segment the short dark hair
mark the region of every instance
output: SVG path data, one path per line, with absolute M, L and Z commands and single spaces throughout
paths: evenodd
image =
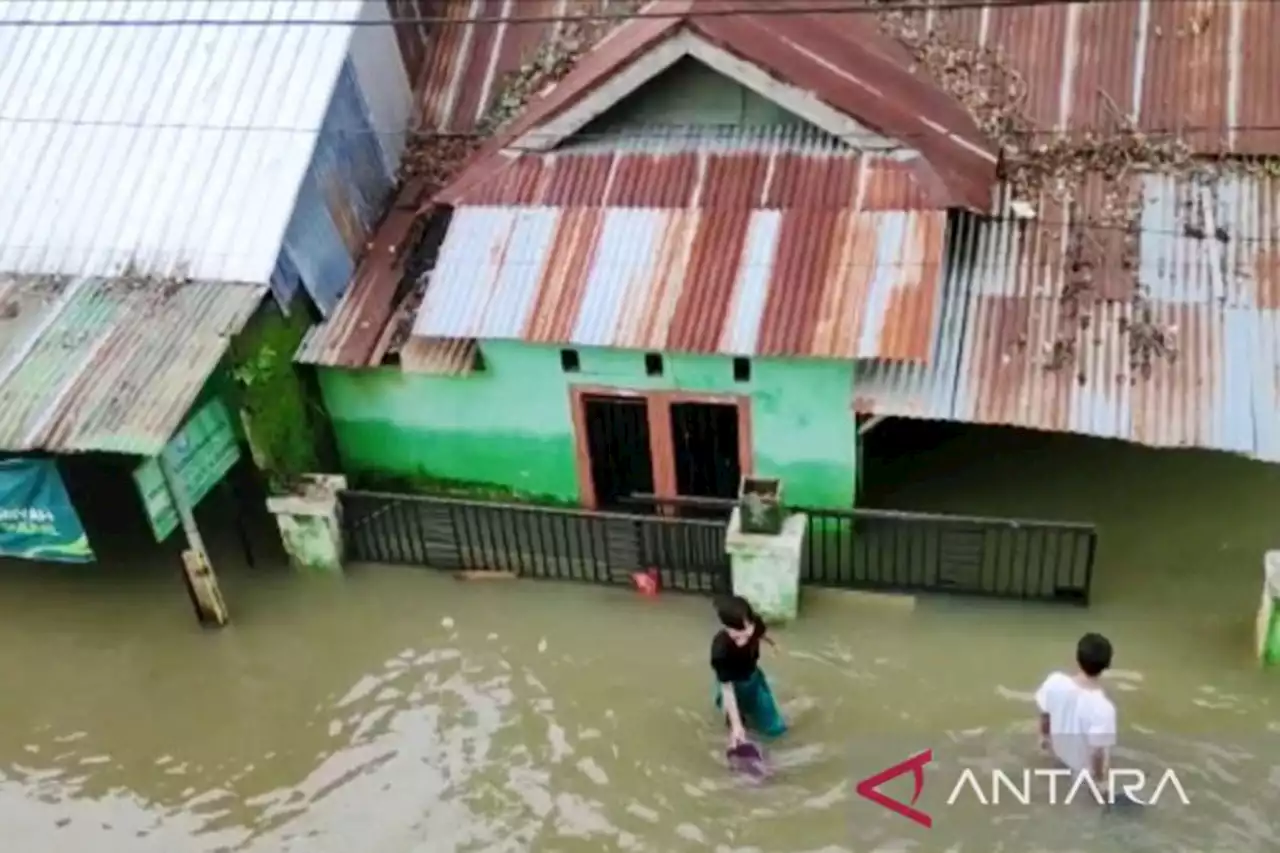
M 1076 660 L 1081 670 L 1091 678 L 1099 675 L 1111 666 L 1113 654 L 1112 644 L 1106 637 L 1100 634 L 1091 632 L 1084 635 L 1077 644 Z
M 715 598 L 714 605 L 720 623 L 725 627 L 736 630 L 740 630 L 746 627 L 747 623 L 756 621 L 756 616 L 749 602 L 741 596 L 731 595 L 720 595 Z

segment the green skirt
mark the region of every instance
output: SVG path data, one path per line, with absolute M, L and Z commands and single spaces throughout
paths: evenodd
M 786 725 L 779 710 L 768 682 L 762 670 L 758 668 L 747 681 L 733 683 L 735 695 L 744 725 L 750 729 L 768 737 L 777 737 L 786 732 Z M 721 684 L 717 681 L 715 685 L 715 706 L 722 711 Z

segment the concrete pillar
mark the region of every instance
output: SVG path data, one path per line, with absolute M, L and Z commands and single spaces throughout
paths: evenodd
M 726 551 L 730 558 L 734 594 L 744 597 L 768 624 L 786 623 L 798 617 L 800 577 L 804 538 L 807 531 L 807 516 L 800 513 L 791 515 L 784 520 L 780 534 L 774 535 L 743 533 L 741 529 L 741 508 L 735 508 L 731 516 L 726 534 Z
M 331 475 L 305 475 L 293 494 L 269 497 L 266 506 L 276 519 L 284 548 L 295 568 L 309 572 L 339 574 L 343 571 L 344 549 L 341 520 L 341 508 L 337 495 L 346 488 L 346 477 Z

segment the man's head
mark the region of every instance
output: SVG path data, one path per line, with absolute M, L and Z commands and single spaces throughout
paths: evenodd
M 1087 633 L 1079 641 L 1077 645 L 1076 659 L 1081 672 L 1090 677 L 1096 677 L 1100 675 L 1111 666 L 1113 654 L 1112 646 L 1109 640 L 1101 634 L 1095 633 Z
M 749 603 L 741 596 L 718 596 L 715 600 L 715 609 L 719 620 L 734 643 L 740 646 L 747 644 L 751 639 L 755 630 L 755 615 Z

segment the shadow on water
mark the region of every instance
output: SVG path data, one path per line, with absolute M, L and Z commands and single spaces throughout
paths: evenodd
M 88 849 L 110 853 L 338 853 L 463 853 L 467 851 L 956 851 L 1041 851 L 1228 850 L 1239 853 L 1276 849 L 1280 783 L 1277 683 L 1252 664 L 1247 643 L 1268 525 L 1247 508 L 1271 505 L 1280 486 L 1271 470 L 1220 457 L 1145 454 L 1115 445 L 958 435 L 930 447 L 867 463 L 867 488 L 881 507 L 1094 519 L 1104 531 L 1096 606 L 1088 610 L 936 598 L 916 600 L 805 591 L 802 621 L 777 633 L 781 650 L 767 653 L 769 673 L 794 729 L 770 750 L 778 775 L 766 786 L 752 786 L 726 774 L 706 659 L 712 616 L 704 599 L 670 595 L 647 601 L 624 591 L 546 582 L 461 583 L 427 570 L 361 565 L 338 581 L 293 577 L 275 560 L 236 564 L 236 543 L 213 501 L 205 510 L 235 622 L 226 632 L 200 632 L 183 601 L 174 561 L 146 558 L 43 575 L 30 568 L 0 576 L 0 664 L 7 692 L 0 706 L 0 813 L 9 846 L 27 853 Z M 1192 805 L 1162 804 L 1139 822 L 1103 821 L 1095 810 L 947 802 L 948 780 L 963 767 L 1016 770 L 1036 761 L 1030 694 L 1047 669 L 1068 664 L 1074 638 L 1089 628 L 1110 634 L 1119 655 L 1109 683 L 1121 712 L 1123 758 L 1136 766 L 1185 773 Z M 852 783 L 926 747 L 935 751 L 920 804 L 936 817 L 926 831 L 855 796 Z M 909 799 L 910 782 L 900 778 L 885 790 Z
M 1280 532 L 1267 509 L 1280 502 L 1280 467 L 1216 452 L 1155 450 L 1114 441 L 994 427 L 975 427 L 919 421 L 889 421 L 872 431 L 864 450 L 863 503 L 869 506 L 1096 523 L 1100 533 L 1096 602 L 1101 609 L 1118 600 L 1142 599 L 1145 603 L 1195 611 L 1222 608 L 1253 610 L 1260 587 L 1262 556 L 1267 549 L 1280 546 Z

